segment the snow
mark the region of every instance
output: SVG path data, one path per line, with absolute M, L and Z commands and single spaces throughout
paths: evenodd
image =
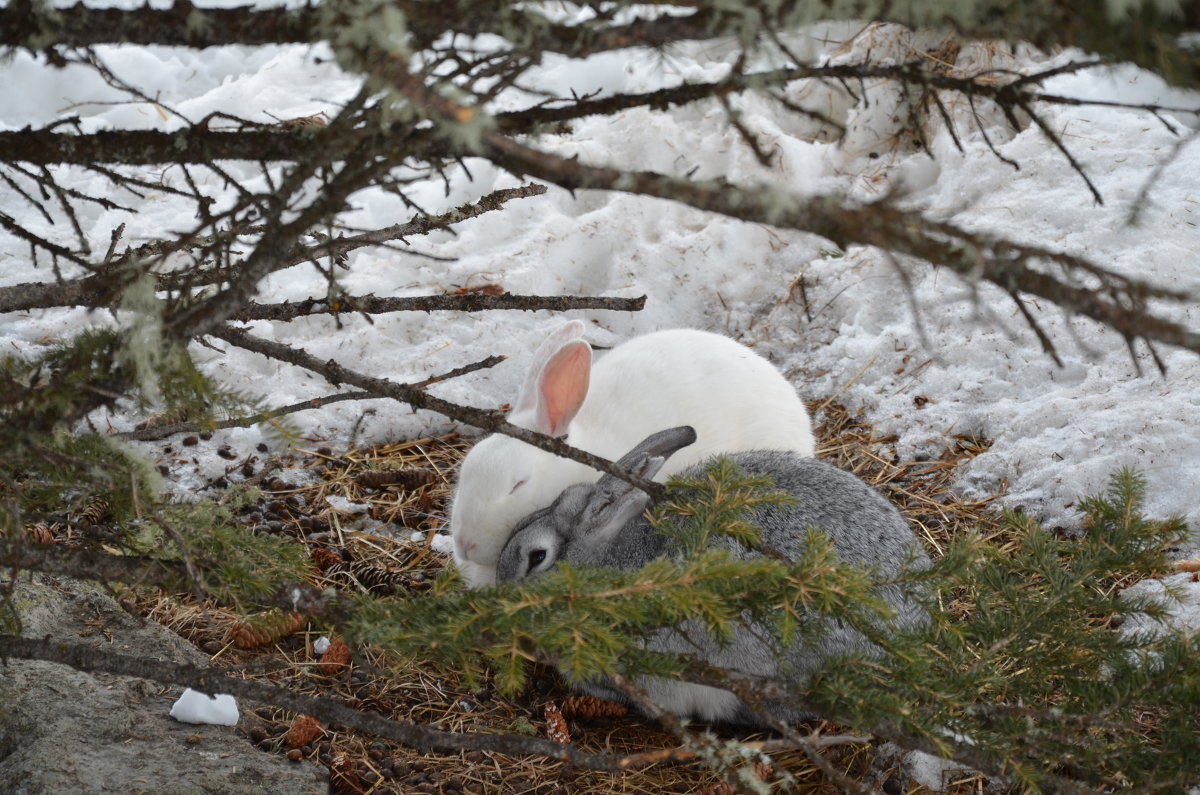
M 321 636 L 313 643 L 313 650 L 316 655 L 322 655 L 327 651 L 331 644 L 331 642 L 329 638 L 325 636 Z
M 335 495 L 325 495 L 324 499 L 328 503 L 330 507 L 337 511 L 352 515 L 364 514 L 370 510 L 370 504 L 362 503 L 352 501 L 347 498 Z
M 971 778 L 975 771 L 965 770 L 961 764 L 919 751 L 911 751 L 903 756 L 904 768 L 914 781 L 921 786 L 936 792 L 944 791 L 959 778 Z
M 232 726 L 237 724 L 239 716 L 237 704 L 233 696 L 226 694 L 211 695 L 187 688 L 171 708 L 169 715 L 181 722 L 196 724 L 206 724 Z
M 768 355 L 810 400 L 834 397 L 896 437 L 900 457 L 931 456 L 956 435 L 991 438 L 992 446 L 963 469 L 957 485 L 969 497 L 1007 485 L 1006 505 L 1022 507 L 1053 525 L 1077 526 L 1076 499 L 1103 489 L 1109 473 L 1128 464 L 1146 473 L 1149 515 L 1181 514 L 1200 527 L 1200 502 L 1188 485 L 1200 481 L 1200 357 L 1180 349 L 1159 348 L 1169 374 L 1161 376 L 1143 346 L 1132 361 L 1119 335 L 1030 297 L 1024 304 L 1054 339 L 1064 367 L 1055 367 L 1006 295 L 990 285 L 971 285 L 945 271 L 908 263 L 912 293 L 906 296 L 887 257 L 860 246 L 843 251 L 815 236 L 745 223 L 658 200 L 621 194 L 553 189 L 432 236 L 410 238 L 411 251 L 372 249 L 354 252 L 340 282 L 351 294 L 420 295 L 493 282 L 516 294 L 649 296 L 643 313 L 580 311 L 593 345 L 608 346 L 654 329 L 689 326 L 722 331 Z M 992 142 L 1019 170 L 994 156 L 962 107 L 951 106 L 963 145 L 961 153 L 935 113 L 927 130 L 933 156 L 887 148 L 900 100 L 889 82 L 866 86 L 868 104 L 839 88 L 805 84 L 789 88 L 789 99 L 818 108 L 848 127 L 844 144 L 830 142 L 828 127 L 756 97 L 737 100 L 743 122 L 777 158 L 770 167 L 759 165 L 711 101 L 661 113 L 639 108 L 573 123 L 573 133 L 541 140 L 546 150 L 585 161 L 770 185 L 802 196 L 825 195 L 872 201 L 892 192 L 911 208 L 969 230 L 1084 256 L 1121 273 L 1199 295 L 1200 145 L 1178 139 L 1150 114 L 1127 108 L 1048 106 L 1041 109 L 1105 198 L 1100 206 L 1063 156 L 1033 125 L 1013 133 L 996 113 L 983 112 Z M 335 111 L 359 86 L 332 63 L 325 47 L 216 48 L 195 52 L 170 47 L 96 47 L 98 58 L 159 102 L 114 104 L 115 91 L 76 66 L 59 71 L 24 53 L 0 64 L 0 83 L 10 87 L 0 108 L 0 129 L 16 129 L 78 114 L 85 130 L 124 127 L 169 130 L 182 126 L 170 108 L 196 120 L 217 110 L 264 122 Z M 395 313 L 368 323 L 357 317 L 252 324 L 252 331 L 364 372 L 410 383 L 498 352 L 511 358 L 496 368 L 437 385 L 431 391 L 445 398 L 494 409 L 513 399 L 532 349 L 565 318 L 547 312 Z M 549 53 L 523 84 L 559 93 L 640 91 L 726 75 L 736 56 L 730 44 L 681 44 L 666 58 L 647 53 L 602 54 L 578 63 Z M 432 413 L 378 400 L 338 403 L 291 416 L 292 423 L 306 439 L 363 444 L 465 428 Z M 276 406 L 337 391 L 316 376 L 222 345 L 192 349 L 204 368 L 224 383 Z M 116 190 L 113 197 L 134 212 L 86 207 L 79 219 L 94 250 L 105 250 L 112 229 L 124 222 L 129 245 L 193 226 L 194 208 L 163 192 L 139 198 Z M 1149 73 L 1125 65 L 1060 75 L 1047 88 L 1060 95 L 1200 108 L 1200 95 L 1167 87 Z M 85 324 L 110 322 L 105 314 L 69 310 L 0 315 L 0 344 L 9 353 L 35 356 Z M 228 467 L 211 450 L 279 444 L 268 428 L 225 430 L 181 459 L 162 453 L 162 443 L 139 446 L 172 470 L 172 483 L 182 491 L 205 483 Z M 432 213 L 521 182 L 483 161 L 469 161 L 470 169 L 412 186 L 411 199 Z M 912 45 L 892 28 L 874 29 L 843 45 L 858 26 L 829 25 L 790 37 L 791 48 L 834 62 Z M 371 190 L 355 196 L 347 226 L 372 229 L 406 220 L 412 213 L 392 194 Z M 324 294 L 324 278 L 308 264 L 266 278 L 256 300 L 277 301 Z M 1029 71 L 1081 57 L 1076 51 L 1045 57 L 1027 49 L 1008 54 L 967 47 L 958 61 Z M 32 269 L 26 245 L 6 235 L 0 238 L 0 285 L 53 278 L 48 268 Z M 0 207 L 38 234 L 59 235 L 64 222 L 50 225 L 6 186 L 0 186 Z M 62 182 L 82 191 L 110 193 L 102 176 L 59 168 Z M 1193 330 L 1200 329 L 1200 307 L 1195 303 L 1151 306 Z M 1171 158 L 1134 224 L 1130 210 L 1157 167 Z M 1194 112 L 1163 112 L 1185 136 L 1199 123 Z M 496 109 L 517 108 L 532 100 L 511 90 L 498 96 Z M 132 427 L 133 415 L 119 413 L 101 420 L 117 431 Z M 250 166 L 234 166 L 250 188 L 263 183 Z M 178 185 L 179 170 L 147 169 L 147 174 Z
M 438 533 L 434 535 L 430 541 L 430 547 L 436 552 L 446 555 L 451 555 L 453 550 L 453 541 L 451 535 Z
M 1147 599 L 1161 604 L 1167 614 L 1164 623 L 1139 614 L 1129 615 L 1121 630 L 1134 634 L 1145 633 L 1162 634 L 1168 625 L 1192 633 L 1200 630 L 1200 585 L 1194 573 L 1183 572 L 1169 576 L 1161 580 L 1147 580 L 1137 583 L 1122 591 L 1122 597 L 1129 598 Z

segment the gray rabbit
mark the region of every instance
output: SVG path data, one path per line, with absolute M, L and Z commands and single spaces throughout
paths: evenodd
M 729 458 L 750 475 L 769 475 L 777 487 L 798 499 L 787 507 L 766 506 L 754 515 L 762 534 L 762 544 L 793 560 L 801 555 L 807 529 L 812 527 L 830 536 L 840 561 L 874 570 L 876 582 L 929 566 L 929 560 L 906 521 L 892 505 L 858 477 L 822 462 L 783 451 L 739 452 Z M 518 524 L 499 557 L 498 580 L 502 582 L 541 576 L 562 559 L 578 566 L 638 569 L 658 557 L 676 552 L 674 539 L 651 528 L 643 515 L 650 497 L 622 480 L 607 475 L 595 483 L 570 486 L 548 507 L 529 515 Z M 769 633 L 738 625 L 732 641 L 723 647 L 702 628 L 689 622 L 658 632 L 647 644 L 656 651 L 693 655 L 727 670 L 788 681 L 801 687 L 832 657 L 875 655 L 878 649 L 858 631 L 830 618 L 815 644 L 801 641 L 779 652 Z M 765 725 L 765 719 L 727 690 L 673 680 L 644 677 L 637 682 L 658 705 L 678 715 L 705 721 Z M 621 469 L 650 479 L 672 454 L 696 440 L 694 429 L 684 425 L 651 435 L 618 462 Z M 876 595 L 895 611 L 892 627 L 916 627 L 929 619 L 907 584 L 890 583 L 876 586 Z M 601 679 L 572 683 L 580 690 L 604 698 L 627 702 L 625 695 Z M 785 704 L 769 705 L 770 716 L 790 722 L 810 719 L 812 714 Z M 713 543 L 729 545 L 741 558 L 760 555 L 723 536 Z M 680 473 L 686 476 L 703 475 L 703 464 Z

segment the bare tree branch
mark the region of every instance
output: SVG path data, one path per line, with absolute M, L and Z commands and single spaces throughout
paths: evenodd
M 560 296 L 490 295 L 477 292 L 458 295 L 444 295 L 386 298 L 372 295 L 340 297 L 334 301 L 313 298 L 298 302 L 267 305 L 249 302 L 244 309 L 234 314 L 230 319 L 238 321 L 261 320 L 287 320 L 313 315 L 358 312 L 371 315 L 402 311 L 443 311 L 472 312 L 494 310 L 509 310 L 530 311 L 547 310 L 561 312 L 582 309 L 597 309 L 615 311 L 639 311 L 644 308 L 646 297 L 626 298 L 595 296 Z
M 1113 328 L 1126 339 L 1163 342 L 1200 353 L 1200 333 L 1150 313 L 1145 306 L 1149 297 L 1188 302 L 1187 294 L 1122 277 L 1084 259 L 1034 246 L 1017 244 L 960 229 L 949 223 L 932 221 L 919 214 L 884 203 L 855 207 L 827 198 L 801 199 L 764 186 L 734 190 L 723 181 L 692 181 L 650 172 L 626 172 L 611 168 L 590 166 L 529 147 L 493 133 L 484 136 L 492 158 L 518 176 L 531 175 L 570 188 L 601 188 L 671 199 L 705 210 L 748 221 L 816 233 L 844 247 L 858 243 L 904 253 L 949 269 L 969 280 L 980 278 L 997 284 L 1001 289 L 1038 296 Z M 1102 292 L 1075 285 L 1030 266 L 1035 262 L 1047 261 L 1094 276 L 1106 284 Z
M 434 396 L 414 386 L 372 377 L 353 371 L 331 360 L 324 362 L 299 349 L 276 342 L 255 337 L 242 330 L 226 325 L 212 330 L 209 334 L 242 348 L 316 372 L 333 384 L 347 383 L 382 397 L 387 397 L 402 401 L 418 409 L 427 409 L 490 432 L 507 435 L 551 453 L 583 463 L 599 471 L 613 475 L 648 493 L 655 499 L 660 499 L 664 492 L 662 485 L 629 474 L 603 458 L 570 446 L 561 439 L 547 436 L 508 423 L 500 412 L 461 406 Z
M 188 573 L 182 564 L 155 559 L 109 554 L 90 549 L 68 548 L 53 544 L 37 544 L 17 539 L 11 539 L 0 536 L 0 568 L 35 570 L 45 573 L 106 582 L 121 582 L 132 584 L 154 586 L 166 592 L 176 592 L 187 590 L 189 580 Z
M 84 672 L 102 671 L 107 673 L 149 679 L 167 684 L 186 686 L 209 694 L 225 694 L 271 704 L 331 723 L 356 729 L 403 744 L 408 747 L 427 752 L 492 751 L 516 756 L 529 755 L 556 759 L 584 768 L 607 772 L 623 770 L 620 757 L 586 752 L 569 745 L 562 745 L 548 740 L 515 735 L 474 732 L 443 732 L 409 722 L 390 720 L 373 713 L 358 711 L 331 699 L 304 696 L 287 689 L 251 680 L 231 677 L 219 670 L 112 653 L 88 646 L 46 639 L 27 639 L 0 633 L 0 660 L 17 659 L 41 660 L 63 664 Z
M 961 8 L 887 4 L 861 0 L 856 3 L 782 3 L 756 8 L 754 14 L 716 4 L 694 3 L 690 15 L 664 14 L 609 26 L 559 24 L 545 18 L 536 6 L 481 0 L 452 0 L 432 5 L 414 0 L 396 0 L 416 48 L 426 47 L 451 28 L 467 35 L 490 33 L 505 36 L 518 29 L 533 37 L 529 50 L 557 52 L 580 58 L 600 52 L 636 47 L 660 49 L 676 42 L 709 38 L 715 30 L 744 33 L 746 41 L 763 32 L 794 28 L 832 18 L 896 22 L 911 27 L 941 26 L 969 38 L 1028 41 L 1043 49 L 1070 45 L 1151 68 L 1160 67 L 1174 83 L 1195 85 L 1200 68 L 1177 38 L 1200 27 L 1200 2 L 1184 0 L 1167 11 L 1154 2 L 1127 6 L 1118 14 L 1102 0 L 1041 3 L 1039 13 L 1026 13 L 1004 0 L 994 0 Z M 53 8 L 31 3 L 13 3 L 0 10 L 0 47 L 23 47 L 38 51 L 107 43 L 165 44 L 198 48 L 231 44 L 307 43 L 333 37 L 328 32 L 347 24 L 337 13 L 323 14 L 319 8 L 218 9 L 196 7 L 186 0 L 177 0 L 171 8 L 123 10 L 77 6 Z
M 209 424 L 193 422 L 179 422 L 153 426 L 115 435 L 140 441 L 155 440 L 179 433 L 224 429 L 234 427 L 247 427 L 300 411 L 309 410 L 333 403 L 354 400 L 379 399 L 378 395 L 368 392 L 360 391 L 335 394 L 303 401 L 250 416 L 233 418 Z M 436 375 L 411 385 L 415 388 L 421 388 L 480 370 L 492 367 L 504 360 L 503 356 L 491 356 L 478 362 L 460 367 L 446 373 Z

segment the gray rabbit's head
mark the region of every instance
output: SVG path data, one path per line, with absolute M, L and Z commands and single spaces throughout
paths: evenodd
M 550 506 L 534 513 L 519 522 L 501 553 L 496 575 L 500 582 L 540 576 L 561 560 L 584 565 L 611 565 L 612 550 L 617 538 L 633 530 L 649 502 L 649 495 L 632 485 L 610 474 L 593 484 L 579 484 L 568 487 Z M 696 441 L 695 431 L 690 426 L 680 426 L 651 435 L 617 462 L 618 468 L 644 479 L 652 478 L 672 454 Z M 640 562 L 652 560 L 652 554 Z

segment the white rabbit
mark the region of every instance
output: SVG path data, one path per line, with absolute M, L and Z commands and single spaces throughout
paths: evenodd
M 873 594 L 894 611 L 889 626 L 910 628 L 923 625 L 930 618 L 916 596 L 922 585 L 902 582 L 903 575 L 928 568 L 929 560 L 908 523 L 894 506 L 862 480 L 829 464 L 781 451 L 750 451 L 729 456 L 731 460 L 749 474 L 770 476 L 777 488 L 797 498 L 793 506 L 766 506 L 755 512 L 754 523 L 760 527 L 763 545 L 793 561 L 803 554 L 809 527 L 828 535 L 841 562 L 871 569 L 883 584 L 875 586 Z M 649 495 L 609 474 L 595 483 L 571 485 L 549 506 L 520 521 L 500 556 L 497 576 L 501 582 L 540 577 L 564 559 L 573 565 L 635 570 L 658 558 L 679 553 L 680 541 L 652 527 L 643 515 Z M 735 627 L 729 644 L 720 643 L 692 621 L 657 633 L 646 645 L 653 650 L 695 656 L 725 670 L 766 677 L 804 687 L 813 673 L 840 657 L 874 657 L 879 649 L 857 630 L 829 617 L 803 616 L 802 623 L 819 620 L 822 631 L 815 639 L 802 640 L 780 649 L 768 633 L 752 625 Z M 679 715 L 703 720 L 769 725 L 763 716 L 727 690 L 669 679 L 641 677 L 637 682 L 656 704 Z M 691 428 L 677 427 L 651 435 L 619 461 L 620 468 L 650 478 L 668 459 L 696 439 Z M 786 703 L 767 702 L 764 715 L 793 723 L 810 718 L 811 713 Z M 573 682 L 578 689 L 600 697 L 626 702 L 628 698 L 604 679 Z M 723 536 L 713 541 L 745 559 L 759 554 Z M 703 466 L 695 466 L 686 474 L 703 476 Z
M 569 444 L 611 460 L 619 457 L 655 430 L 688 424 L 697 430 L 698 442 L 671 460 L 659 475 L 660 480 L 716 453 L 752 450 L 782 450 L 812 457 L 815 443 L 807 410 L 791 385 L 769 361 L 728 337 L 693 329 L 666 330 L 645 335 L 620 344 L 591 368 L 591 348 L 581 338 L 586 326 L 576 319 L 559 328 L 539 347 L 508 420 L 513 424 L 565 439 Z M 599 471 L 497 433 L 478 442 L 462 462 L 448 522 L 454 543 L 454 560 L 471 588 L 494 584 L 497 558 L 518 519 L 551 502 L 567 485 L 598 480 Z

